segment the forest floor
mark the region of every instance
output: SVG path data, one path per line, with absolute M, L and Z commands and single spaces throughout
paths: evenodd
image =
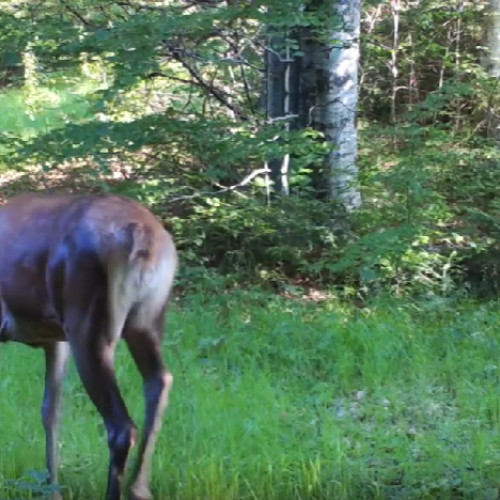
M 500 488 L 500 314 L 497 302 L 481 304 L 453 299 L 433 298 L 415 302 L 382 298 L 360 309 L 332 299 L 316 302 L 265 295 L 261 291 L 239 290 L 217 295 L 194 294 L 174 301 L 163 348 L 175 381 L 154 460 L 153 483 L 154 498 L 186 500 L 419 499 L 498 499 Z M 0 499 L 43 498 L 44 437 L 40 414 L 44 367 L 42 352 L 9 343 L 0 349 Z M 72 366 L 65 385 L 65 400 L 61 434 L 61 481 L 67 500 L 101 498 L 105 489 L 107 450 L 104 428 Z M 143 408 L 141 382 L 124 345 L 120 345 L 116 364 L 123 395 L 136 421 L 141 423 Z

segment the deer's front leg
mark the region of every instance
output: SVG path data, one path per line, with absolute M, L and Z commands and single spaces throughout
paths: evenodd
M 62 385 L 63 380 L 65 373 L 70 350 L 67 342 L 53 342 L 44 347 L 45 351 L 46 364 L 45 387 L 42 409 L 42 419 L 45 431 L 46 439 L 46 461 L 51 485 L 57 485 L 58 480 L 57 465 L 58 467 L 57 432 L 57 427 L 59 419 Z M 60 499 L 61 495 L 57 492 L 53 499 Z

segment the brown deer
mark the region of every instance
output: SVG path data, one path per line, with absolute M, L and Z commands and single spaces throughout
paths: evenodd
M 171 237 L 151 213 L 140 204 L 123 197 L 108 195 L 52 195 L 24 194 L 14 198 L 0 209 L 0 341 L 15 341 L 44 349 L 46 360 L 45 389 L 42 410 L 42 416 L 46 437 L 46 461 L 51 484 L 57 484 L 57 440 L 56 435 L 62 382 L 70 350 L 73 355 L 80 376 L 88 394 L 102 416 L 107 432 L 110 457 L 106 500 L 119 500 L 122 489 L 122 481 L 129 452 L 137 440 L 137 429 L 126 408 L 116 381 L 113 362 L 116 343 L 123 337 L 143 379 L 146 408 L 146 418 L 130 489 L 131 498 L 135 500 L 150 499 L 149 480 L 149 464 L 173 379 L 163 364 L 160 345 L 165 322 L 166 308 L 177 264 L 176 250 Z

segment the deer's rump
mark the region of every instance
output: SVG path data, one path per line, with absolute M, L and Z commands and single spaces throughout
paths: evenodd
M 159 223 L 144 207 L 130 200 L 116 196 L 71 195 L 49 196 L 29 194 L 15 198 L 0 210 L 0 323 L 0 341 L 12 340 L 34 345 L 49 341 L 66 340 L 65 322 L 73 309 L 85 307 L 85 301 L 99 301 L 107 325 L 100 325 L 111 331 L 113 336 L 119 337 L 127 319 L 140 326 L 141 317 L 160 314 L 173 278 L 176 260 L 175 250 L 169 236 Z

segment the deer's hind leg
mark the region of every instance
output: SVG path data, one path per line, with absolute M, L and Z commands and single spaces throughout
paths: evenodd
M 45 387 L 42 409 L 42 420 L 45 431 L 46 441 L 46 460 L 49 479 L 51 485 L 57 486 L 58 482 L 58 457 L 57 428 L 59 421 L 60 405 L 63 379 L 65 374 L 69 355 L 69 345 L 65 342 L 54 342 L 44 346 L 46 362 Z M 61 496 L 58 491 L 53 496 L 54 500 L 59 500 Z
M 150 464 L 158 435 L 161 429 L 163 415 L 168 403 L 168 397 L 173 381 L 173 376 L 164 366 L 161 353 L 161 341 L 164 325 L 164 311 L 157 320 L 149 327 L 128 326 L 123 334 L 129 350 L 142 376 L 146 412 L 144 426 L 138 451 L 137 461 L 132 475 L 131 500 L 151 500 L 152 496 L 149 488 Z
M 67 281 L 65 302 L 64 325 L 80 377 L 88 394 L 104 420 L 107 431 L 110 456 L 106 500 L 120 500 L 123 477 L 129 453 L 137 438 L 137 429 L 128 412 L 119 390 L 114 369 L 114 354 L 119 335 L 114 332 L 109 332 L 108 295 L 107 277 L 101 268 L 98 259 L 90 258 L 75 260 L 74 269 Z

